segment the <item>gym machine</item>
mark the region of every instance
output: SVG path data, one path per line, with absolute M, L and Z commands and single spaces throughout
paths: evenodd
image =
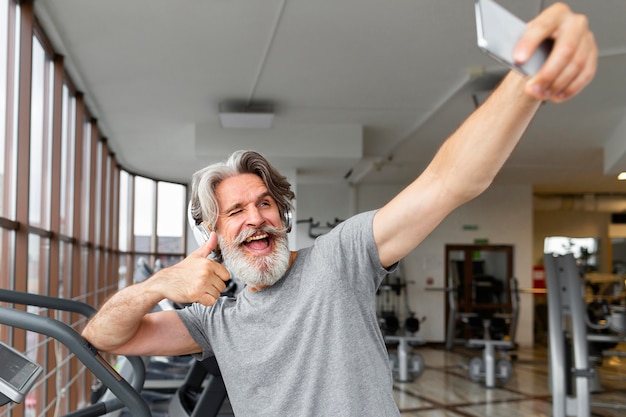
M 102 357 L 90 344 L 71 327 L 57 320 L 20 310 L 0 306 L 0 324 L 31 331 L 51 337 L 59 341 L 75 354 L 78 359 L 106 386 L 115 394 L 116 398 L 108 402 L 98 403 L 66 415 L 66 417 L 91 416 L 99 416 L 126 406 L 131 411 L 133 416 L 142 417 L 150 417 L 151 414 L 147 404 L 139 394 L 145 378 L 145 369 L 143 361 L 136 357 L 127 357 L 133 365 L 134 372 L 131 384 L 122 378 Z M 0 301 L 17 304 L 29 305 L 76 313 L 89 317 L 94 311 L 92 307 L 80 302 L 40 295 L 0 289 Z
M 120 357 L 120 361 L 116 364 L 117 371 L 79 334 L 71 326 L 54 319 L 15 309 L 0 306 L 0 324 L 35 332 L 54 338 L 67 347 L 95 376 L 108 390 L 94 404 L 65 415 L 64 417 L 85 417 L 106 415 L 111 416 L 129 413 L 132 417 L 153 416 L 145 398 L 155 393 L 142 391 L 146 376 L 145 359 L 138 357 Z M 174 417 L 192 417 L 233 416 L 227 398 L 227 394 L 215 356 L 202 361 L 193 361 L 186 376 L 172 396 L 168 397 L 168 415 Z M 5 398 L 13 402 L 20 402 L 33 385 L 42 369 L 32 361 L 24 362 L 24 355 L 7 346 L 8 350 L 0 349 L 0 358 L 2 362 L 0 370 L 0 406 Z M 76 313 L 88 318 L 95 313 L 95 309 L 87 304 L 71 300 L 15 291 L 0 289 L 0 302 L 31 306 Z M 10 370 L 20 364 L 37 370 L 24 381 L 19 388 L 14 387 L 19 384 L 4 374 L 5 356 Z M 2 384 L 2 377 L 8 378 L 7 385 L 14 385 L 13 389 Z
M 475 382 L 485 382 L 485 386 L 489 388 L 494 387 L 497 381 L 504 384 L 511 378 L 513 369 L 511 360 L 502 353 L 516 349 L 515 337 L 519 315 L 519 292 L 517 279 L 513 277 L 510 280 L 511 304 L 511 313 L 496 313 L 491 317 L 481 317 L 476 313 L 458 311 L 457 302 L 457 287 L 452 276 L 449 276 L 447 288 L 427 288 L 426 291 L 445 291 L 448 297 L 448 318 L 446 340 L 446 350 L 451 350 L 457 341 L 464 342 L 468 348 L 483 348 L 483 357 L 472 357 L 466 367 L 470 379 Z M 456 340 L 457 321 L 470 326 L 475 337 L 468 339 Z M 496 351 L 501 354 L 500 360 L 496 358 Z M 503 337 L 508 334 L 508 338 Z
M 587 417 L 591 416 L 591 406 L 626 410 L 625 406 L 603 403 L 591 403 L 591 384 L 599 377 L 589 358 L 589 342 L 626 342 L 624 335 L 616 336 L 597 334 L 588 334 L 588 326 L 589 322 L 584 295 L 584 281 L 573 254 L 562 255 L 544 254 L 548 303 L 548 313 L 550 384 L 552 395 L 552 417 L 572 416 Z
M 487 388 L 495 387 L 497 381 L 504 384 L 511 378 L 513 369 L 511 360 L 502 354 L 500 359 L 496 359 L 496 348 L 501 353 L 515 349 L 515 335 L 519 313 L 519 291 L 516 277 L 510 279 L 512 313 L 508 314 L 497 313 L 489 318 L 470 317 L 474 322 L 478 320 L 483 326 L 483 338 L 479 339 L 473 338 L 468 340 L 467 344 L 468 348 L 483 348 L 483 357 L 473 357 L 468 364 L 468 375 L 473 382 L 484 382 Z M 504 340 L 507 324 L 509 320 L 508 330 L 509 338 Z
M 399 274 L 390 274 L 385 277 L 379 288 L 377 295 L 377 312 L 381 329 L 383 331 L 385 343 L 389 346 L 397 346 L 396 353 L 389 353 L 389 360 L 391 368 L 398 382 L 410 382 L 420 377 L 424 370 L 424 360 L 422 355 L 413 351 L 413 347 L 426 344 L 422 337 L 414 335 L 419 331 L 421 322 L 426 318 L 419 319 L 415 317 L 415 313 L 410 308 L 407 289 L 407 281 Z M 404 304 L 404 321 L 401 326 L 399 315 L 400 304 Z M 397 271 L 401 271 L 400 264 Z

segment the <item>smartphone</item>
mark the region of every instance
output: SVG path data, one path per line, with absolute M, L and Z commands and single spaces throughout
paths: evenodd
M 513 50 L 526 28 L 526 23 L 493 0 L 475 0 L 475 13 L 477 36 L 477 43 L 480 49 L 499 62 L 524 75 L 534 75 L 542 66 L 552 49 L 553 42 L 549 40 L 544 41 L 536 50 L 529 60 L 522 64 L 516 64 L 513 59 Z

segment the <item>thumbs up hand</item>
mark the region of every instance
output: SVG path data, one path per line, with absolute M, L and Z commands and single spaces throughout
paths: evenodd
M 226 283 L 230 278 L 230 273 L 223 265 L 206 258 L 218 247 L 216 232 L 211 232 L 210 238 L 201 246 L 176 265 L 158 271 L 150 280 L 150 289 L 161 293 L 163 297 L 175 302 L 182 303 L 198 302 L 204 305 L 209 306 L 214 304 L 226 287 Z

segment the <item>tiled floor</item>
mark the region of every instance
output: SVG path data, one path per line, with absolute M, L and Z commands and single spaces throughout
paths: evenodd
M 552 407 L 547 362 L 547 352 L 546 348 L 528 349 L 518 349 L 512 359 L 513 371 L 511 378 L 504 384 L 499 384 L 494 388 L 486 388 L 483 383 L 473 381 L 469 378 L 466 366 L 472 356 L 479 356 L 483 353 L 478 350 L 468 350 L 461 347 L 448 351 L 439 346 L 431 347 L 427 345 L 414 350 L 423 356 L 426 368 L 420 377 L 408 383 L 395 382 L 395 397 L 403 417 L 440 417 L 483 416 L 505 417 L 552 416 Z M 626 407 L 626 358 L 606 357 L 598 370 L 601 389 L 591 395 L 592 409 L 591 416 L 626 416 L 626 408 L 620 410 L 594 406 L 595 403 L 621 404 Z M 619 345 L 618 350 L 626 351 L 626 346 Z

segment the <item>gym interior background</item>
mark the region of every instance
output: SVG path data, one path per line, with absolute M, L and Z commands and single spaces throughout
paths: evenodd
M 139 264 L 168 266 L 183 258 L 195 246 L 186 229 L 187 178 L 169 174 L 164 160 L 136 161 L 132 159 L 146 150 L 139 143 L 134 151 L 119 145 L 125 139 L 112 137 L 106 114 L 98 105 L 100 98 L 90 96 L 85 79 L 66 45 L 59 45 L 64 28 L 54 27 L 45 0 L 39 11 L 33 1 L 0 0 L 0 131 L 4 132 L 0 170 L 0 287 L 82 301 L 96 307 L 121 286 L 132 284 Z M 600 187 L 586 189 L 538 187 L 531 183 L 498 181 L 481 197 L 454 212 L 426 241 L 403 261 L 403 271 L 409 281 L 406 288 L 412 309 L 424 320 L 418 334 L 430 345 L 444 349 L 447 317 L 445 247 L 450 244 L 507 245 L 514 247 L 512 271 L 522 289 L 538 287 L 533 271 L 540 270 L 545 237 L 556 236 L 576 238 L 592 237 L 597 243 L 593 267 L 599 278 L 611 280 L 614 272 L 622 273 L 626 257 L 626 226 L 622 215 L 626 210 L 626 187 L 607 174 Z M 285 163 L 284 172 L 289 176 L 297 194 L 296 225 L 289 240 L 293 250 L 307 245 L 315 235 L 356 212 L 377 208 L 407 185 L 401 177 L 402 162 L 394 167 L 392 158 L 362 158 L 373 165 L 361 177 L 397 170 L 398 182 L 351 181 L 349 171 L 341 171 L 341 181 L 311 180 L 295 167 Z M 88 402 L 93 378 L 65 348 L 38 335 L 0 325 L 0 339 L 33 358 L 47 371 L 27 405 L 18 405 L 10 410 L 0 410 L 0 415 L 43 415 L 53 409 L 62 415 Z M 536 295 L 522 292 L 516 342 L 525 348 L 545 342 L 545 335 L 537 332 Z M 611 129 L 609 141 L 625 133 L 623 82 L 614 84 L 609 100 L 620 117 Z M 84 322 L 76 315 L 65 313 L 56 316 L 79 330 Z M 606 60 L 616 60 L 623 67 L 624 53 L 620 45 L 605 54 Z M 336 138 L 326 142 L 327 147 L 346 151 Z M 353 138 L 354 128 L 343 126 L 338 134 Z M 435 145 L 425 144 L 424 153 L 430 155 Z M 198 156 L 204 166 L 211 158 Z M 360 153 L 362 136 L 356 135 Z M 108 59 L 104 50 L 94 52 Z M 598 149 L 589 150 L 596 158 Z

